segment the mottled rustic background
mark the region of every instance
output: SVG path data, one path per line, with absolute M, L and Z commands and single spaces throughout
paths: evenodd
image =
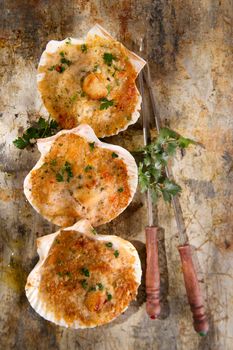
M 197 350 L 233 350 L 233 241 L 232 237 L 233 163 L 232 133 L 233 129 L 233 79 L 232 28 L 233 0 L 157 0 L 131 1 L 95 0 L 91 1 L 1 0 L 0 65 L 1 88 L 0 119 L 0 155 L 1 159 L 0 178 L 0 250 L 1 324 L 0 349 L 33 350 L 37 349 L 132 350 Z M 154 90 L 157 100 L 157 105 L 162 121 L 179 132 L 203 143 L 205 148 L 192 147 L 183 159 L 177 160 L 174 165 L 175 178 L 184 188 L 181 198 L 187 228 L 191 243 L 196 249 L 194 253 L 210 323 L 210 332 L 206 338 L 201 338 L 193 332 L 191 317 L 185 294 L 177 248 L 177 232 L 172 209 L 161 202 L 158 209 L 159 224 L 162 228 L 160 234 L 160 259 L 162 275 L 162 296 L 163 308 L 160 320 L 152 321 L 147 318 L 145 311 L 145 293 L 142 285 L 137 302 L 131 305 L 127 312 L 109 325 L 90 330 L 74 331 L 57 327 L 39 317 L 29 306 L 24 293 L 25 278 L 37 260 L 35 241 L 36 237 L 53 232 L 55 228 L 39 216 L 26 201 L 22 191 L 24 177 L 35 163 L 39 155 L 37 149 L 19 151 L 11 143 L 30 122 L 45 114 L 36 89 L 36 69 L 39 58 L 49 39 L 62 39 L 68 36 L 82 36 L 96 22 L 104 26 L 113 35 L 130 47 L 133 41 L 143 36 L 147 38 L 147 55 L 152 69 Z M 129 208 L 116 220 L 98 231 L 118 234 L 135 242 L 143 262 L 145 257 L 144 236 L 143 228 L 146 223 L 146 210 L 142 196 L 138 193 Z M 111 140 L 131 150 L 141 143 L 140 122 Z

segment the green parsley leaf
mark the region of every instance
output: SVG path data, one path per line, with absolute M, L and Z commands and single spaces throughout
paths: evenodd
M 186 148 L 191 144 L 195 144 L 195 142 L 180 135 L 174 131 L 168 128 L 161 128 L 160 132 L 157 138 L 150 144 L 146 146 L 140 151 L 143 156 L 143 161 L 140 162 L 138 167 L 139 183 L 142 193 L 149 189 L 150 189 L 152 197 L 154 203 L 162 196 L 165 201 L 171 201 L 172 197 L 181 192 L 181 187 L 173 181 L 169 180 L 166 176 L 165 166 L 166 167 L 170 158 L 175 156 L 177 149 L 182 148 Z
M 64 51 L 62 51 L 59 53 L 61 57 L 65 57 L 65 55 Z
M 112 300 L 112 295 L 109 293 L 107 293 L 107 300 L 110 301 Z
M 93 151 L 95 147 L 95 142 L 91 142 L 93 143 L 89 143 L 90 150 Z
M 67 64 L 65 65 L 69 66 L 73 63 L 71 61 L 64 57 L 62 57 L 60 61 L 62 62 L 60 63 Z
M 191 144 L 197 144 L 196 142 L 188 138 L 183 138 L 185 137 L 180 136 L 178 140 L 179 147 L 183 149 L 186 148 Z
M 119 187 L 117 191 L 120 193 L 122 193 L 124 191 L 123 187 L 120 187 L 120 189 Z
M 88 269 L 84 267 L 81 269 L 81 274 L 85 275 L 86 277 L 90 277 L 90 273 Z
M 87 53 L 87 45 L 86 44 L 82 44 L 81 46 L 81 50 L 83 53 Z
M 30 143 L 26 140 L 25 140 L 21 137 L 18 138 L 13 141 L 13 143 L 16 147 L 20 149 L 23 149 Z
M 103 59 L 106 65 L 107 64 L 109 66 L 113 65 L 112 64 L 112 61 L 115 60 L 115 61 L 117 60 L 116 56 L 113 55 L 113 54 L 105 52 L 103 56 Z
M 89 165 L 87 165 L 84 169 L 85 172 L 87 172 L 93 169 L 93 166 Z
M 92 232 L 94 235 L 97 235 L 97 232 L 93 227 Z
M 74 177 L 73 176 L 72 168 L 71 167 L 71 163 L 70 163 L 67 161 L 66 160 L 64 167 L 63 165 L 62 171 L 67 173 L 67 182 L 70 182 L 70 178 Z
M 81 284 L 84 289 L 87 289 L 88 285 L 87 281 L 88 280 L 84 279 L 80 281 Z
M 70 271 L 66 271 L 68 272 L 65 272 L 65 274 L 67 277 L 72 278 L 72 275 Z
M 77 93 L 73 95 L 72 95 L 70 99 L 73 103 L 74 102 L 77 100 L 78 94 Z
M 96 286 L 91 286 L 88 290 L 89 292 L 94 291 L 96 291 Z
M 173 181 L 168 179 L 165 179 L 163 185 L 164 185 L 161 189 L 162 194 L 165 201 L 169 201 L 170 202 L 172 198 L 172 196 L 174 196 L 180 192 L 181 192 L 181 187 Z
M 107 246 L 105 247 L 112 248 L 113 245 L 112 242 L 109 242 L 104 245 Z
M 33 145 L 34 144 L 36 139 L 41 138 L 48 137 L 53 135 L 56 133 L 58 126 L 57 122 L 53 120 L 48 119 L 48 120 L 43 119 L 45 118 L 40 117 L 39 121 L 32 124 L 34 125 L 30 127 L 26 130 L 22 136 L 14 140 L 13 143 L 17 148 L 22 149 L 23 149 L 29 145 Z
M 112 152 L 112 158 L 118 158 L 118 154 L 117 154 L 114 152 Z
M 49 71 L 53 71 L 55 69 L 55 65 L 52 66 L 48 68 Z
M 64 180 L 64 178 L 62 174 L 58 173 L 56 175 L 56 180 L 59 182 L 63 182 Z
M 117 258 L 119 255 L 119 251 L 117 250 L 114 251 L 114 256 Z
M 98 64 L 95 64 L 93 70 L 93 72 L 96 72 L 98 70 L 99 66 Z
M 114 100 L 108 100 L 107 98 L 103 98 L 101 99 L 100 100 L 101 104 L 100 105 L 100 110 L 108 109 L 110 107 L 114 105 Z
M 57 161 L 58 160 L 54 159 L 50 161 L 50 165 L 52 166 L 56 166 L 57 165 Z
M 102 283 L 97 283 L 98 288 L 101 292 L 104 288 L 104 285 L 103 287 Z

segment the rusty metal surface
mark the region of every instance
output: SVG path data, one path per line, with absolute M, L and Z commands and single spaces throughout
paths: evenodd
M 1 328 L 0 347 L 6 349 L 60 349 L 111 350 L 115 349 L 192 350 L 232 350 L 233 344 L 233 271 L 232 207 L 233 151 L 232 140 L 233 84 L 232 80 L 233 66 L 233 4 L 231 0 L 215 0 L 193 1 L 189 0 L 99 1 L 43 1 L 1 0 L 0 62 L 1 95 L 0 100 L 0 257 L 0 318 Z M 109 325 L 90 330 L 73 331 L 57 327 L 39 317 L 28 304 L 23 289 L 26 276 L 37 261 L 35 242 L 36 237 L 53 232 L 55 228 L 39 216 L 26 201 L 22 191 L 23 179 L 38 158 L 38 150 L 19 151 L 11 143 L 29 122 L 46 113 L 37 93 L 35 74 L 38 60 L 47 42 L 51 39 L 62 39 L 68 36 L 81 36 L 97 21 L 128 46 L 132 48 L 132 39 L 146 34 L 148 43 L 147 50 L 152 70 L 153 85 L 158 104 L 158 112 L 163 122 L 181 133 L 202 143 L 205 147 L 192 147 L 183 159 L 177 160 L 174 165 L 174 175 L 184 189 L 181 198 L 187 229 L 191 244 L 196 247 L 194 254 L 210 321 L 210 332 L 206 338 L 201 338 L 193 332 L 191 317 L 186 299 L 177 249 L 176 226 L 171 208 L 160 202 L 158 210 L 159 223 L 162 228 L 160 234 L 160 261 L 162 276 L 162 315 L 159 321 L 151 321 L 146 317 L 144 286 L 140 290 L 138 300 L 130 306 L 127 312 Z M 129 208 L 113 222 L 100 229 L 107 233 L 117 234 L 134 242 L 140 253 L 143 264 L 145 259 L 144 228 L 146 221 L 146 210 L 143 197 L 138 192 Z M 142 142 L 140 122 L 125 132 L 108 140 L 132 150 Z

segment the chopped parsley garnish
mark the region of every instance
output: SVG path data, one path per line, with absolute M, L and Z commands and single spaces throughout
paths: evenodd
M 86 95 L 86 94 L 83 90 L 80 95 L 81 97 L 85 97 Z
M 53 71 L 55 69 L 55 65 L 52 66 L 48 68 L 49 71 Z
M 94 291 L 96 291 L 96 286 L 91 286 L 88 290 L 89 292 Z
M 54 159 L 50 161 L 50 165 L 53 166 L 57 165 L 57 161 L 58 160 Z
M 114 152 L 112 152 L 112 158 L 118 158 L 118 154 L 117 154 Z
M 97 232 L 93 227 L 92 232 L 94 235 L 97 235 Z
M 113 246 L 112 242 L 109 242 L 105 244 L 106 247 L 111 248 Z
M 117 258 L 119 255 L 119 251 L 117 250 L 114 251 L 114 256 Z
M 115 60 L 117 60 L 116 56 L 113 55 L 113 54 L 105 52 L 103 56 L 104 62 L 109 66 L 110 66 L 112 65 L 112 61 Z
M 93 143 L 89 143 L 90 150 L 93 151 L 95 147 L 95 142 L 91 142 Z
M 71 164 L 67 161 L 66 161 L 64 166 L 63 168 L 64 170 L 67 174 L 67 182 L 68 182 L 71 180 L 69 179 L 73 177 L 72 167 L 71 169 Z
M 81 269 L 81 274 L 85 275 L 86 277 L 90 277 L 90 273 L 88 269 L 84 267 L 84 268 Z
M 64 276 L 63 275 L 63 272 L 60 271 L 56 274 L 60 277 Z
M 107 300 L 110 301 L 112 300 L 112 295 L 109 293 L 107 293 Z
M 22 149 L 23 149 L 29 145 L 33 145 L 34 144 L 36 139 L 48 137 L 53 135 L 56 133 L 58 126 L 57 122 L 53 120 L 50 120 L 50 118 L 47 120 L 41 117 L 38 122 L 34 123 L 33 126 L 29 127 L 25 132 L 22 137 L 20 137 L 14 140 L 13 143 L 17 148 Z
M 55 239 L 55 243 L 58 244 L 60 244 L 60 240 L 59 239 Z
M 88 285 L 87 281 L 88 280 L 84 279 L 80 281 L 81 284 L 84 289 L 87 289 Z
M 97 283 L 98 288 L 101 292 L 104 288 L 104 285 L 103 287 L 102 283 Z
M 93 72 L 96 72 L 98 70 L 99 66 L 98 64 L 95 64 L 93 70 Z
M 59 182 L 63 182 L 64 180 L 64 178 L 62 174 L 58 173 L 56 175 L 56 180 Z
M 122 193 L 124 191 L 123 187 L 120 187 L 120 189 L 119 187 L 117 191 L 120 193 Z
M 72 95 L 70 99 L 71 99 L 72 102 L 75 102 L 77 99 L 78 95 L 77 94 L 73 94 L 75 95 Z
M 81 50 L 83 53 L 87 53 L 87 45 L 86 44 L 82 44 L 81 46 Z
M 65 272 L 65 274 L 67 277 L 72 278 L 72 275 L 70 271 L 66 271 L 68 272 Z
M 65 53 L 62 51 L 59 53 L 61 57 L 65 57 Z
M 114 100 L 108 100 L 107 98 L 103 98 L 101 99 L 100 100 L 101 104 L 100 105 L 100 110 L 108 109 L 110 107 L 114 105 Z
M 58 259 L 57 263 L 59 266 L 63 265 L 64 262 L 62 261 L 64 260 Z
M 85 172 L 87 172 L 93 169 L 93 166 L 89 165 L 87 165 L 84 169 Z
M 73 176 L 72 167 L 71 169 L 71 165 L 67 160 L 64 165 L 61 169 L 56 175 L 56 180 L 59 182 L 63 182 L 64 180 L 64 176 L 66 173 L 66 181 L 69 182 L 70 182 L 70 180 Z
M 72 62 L 66 58 L 64 57 L 62 57 L 60 61 L 61 61 L 61 63 L 65 64 L 69 66 L 70 66 Z

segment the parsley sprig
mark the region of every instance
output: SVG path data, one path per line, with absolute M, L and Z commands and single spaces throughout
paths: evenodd
M 108 109 L 110 107 L 114 105 L 114 100 L 108 100 L 107 98 L 103 98 L 101 99 L 100 100 L 101 104 L 100 105 L 100 110 Z
M 168 128 L 162 128 L 157 138 L 152 142 L 139 151 L 143 154 L 143 161 L 139 163 L 139 184 L 141 188 L 142 193 L 149 189 L 150 189 L 152 197 L 154 203 L 157 202 L 158 198 L 162 196 L 165 201 L 170 202 L 173 196 L 181 192 L 181 187 L 172 180 L 167 178 L 166 174 L 165 169 L 170 159 L 175 156 L 177 149 L 183 149 L 187 148 L 191 144 L 197 144 L 193 140 L 184 137 L 180 135 L 174 131 Z
M 13 141 L 13 143 L 17 148 L 22 149 L 26 148 L 29 144 L 32 146 L 35 142 L 36 139 L 48 137 L 53 135 L 57 132 L 58 126 L 57 122 L 54 120 L 50 120 L 50 118 L 47 120 L 43 119 L 45 118 L 40 117 L 39 121 L 34 123 L 33 126 L 29 127 L 24 133 L 21 138 L 19 137 Z

